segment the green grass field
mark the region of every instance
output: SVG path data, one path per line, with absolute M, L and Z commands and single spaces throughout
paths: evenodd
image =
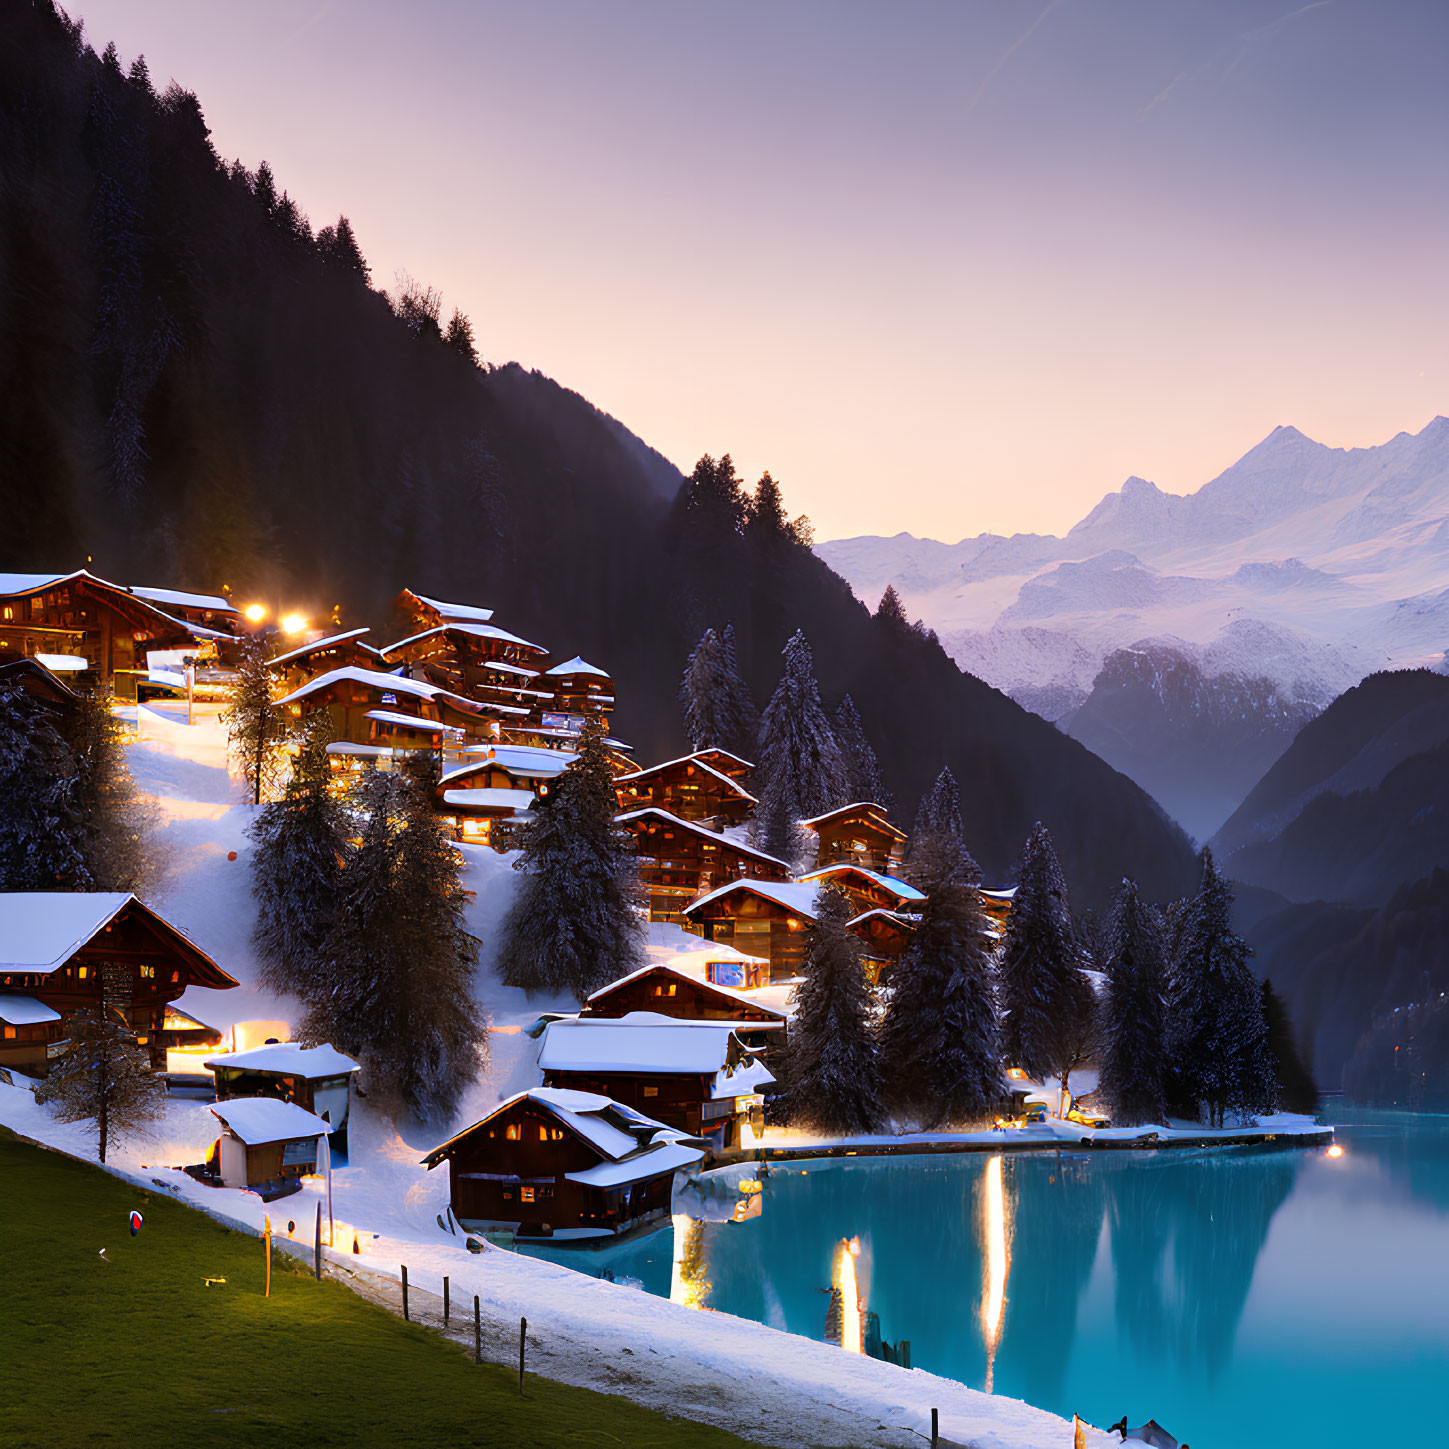
M 234 1232 L 162 1194 L 143 1192 L 95 1168 L 21 1142 L 0 1127 L 0 1443 L 8 1449 L 120 1446 L 124 1449 L 177 1449 L 181 1446 L 286 1446 L 291 1449 L 434 1446 L 684 1446 L 719 1449 L 744 1443 L 721 1430 L 657 1414 L 625 1400 L 529 1376 L 520 1400 L 515 1372 L 474 1362 L 460 1347 L 364 1301 L 340 1284 L 316 1280 L 282 1252 L 273 1253 L 272 1298 L 263 1297 L 264 1251 L 258 1240 Z M 133 1240 L 125 1218 L 134 1206 L 146 1223 Z M 206 1277 L 225 1277 L 225 1286 L 203 1286 Z

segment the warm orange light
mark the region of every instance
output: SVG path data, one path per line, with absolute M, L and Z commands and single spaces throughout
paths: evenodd
M 263 605 L 254 603 L 246 607 L 243 612 L 245 618 L 252 623 L 258 623 L 267 616 L 267 609 Z
M 281 617 L 280 626 L 284 634 L 295 635 L 306 629 L 308 621 L 304 616 L 296 613 L 290 613 Z
M 1329 1158 L 1336 1159 L 1340 1158 L 1345 1154 L 1342 1145 L 1334 1144 L 1327 1148 L 1326 1154 Z

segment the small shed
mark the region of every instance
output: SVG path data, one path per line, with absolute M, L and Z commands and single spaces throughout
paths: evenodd
M 907 836 L 888 820 L 886 808 L 873 802 L 854 802 L 800 823 L 818 836 L 817 867 L 843 863 L 855 864 L 886 875 L 892 871 L 900 858 Z
M 331 1132 L 327 1122 L 296 1104 L 271 1097 L 248 1097 L 229 1100 L 210 1108 L 223 1127 L 213 1151 L 214 1172 L 221 1186 L 247 1188 L 270 1200 L 300 1191 L 300 1178 L 316 1171 L 318 1140 Z
M 224 1101 L 242 1098 L 271 1097 L 298 1105 L 329 1123 L 334 1163 L 345 1162 L 352 1079 L 360 1069 L 358 1063 L 330 1045 L 304 1046 L 295 1042 L 279 1042 L 209 1058 L 203 1064 L 215 1074 L 217 1100 Z
M 675 1173 L 697 1167 L 704 1157 L 704 1143 L 604 1095 L 541 1086 L 515 1095 L 482 1120 L 440 1145 L 422 1159 L 428 1169 L 449 1162 L 452 1215 L 467 1230 L 510 1229 L 520 1238 L 596 1239 L 613 1237 L 669 1214 Z

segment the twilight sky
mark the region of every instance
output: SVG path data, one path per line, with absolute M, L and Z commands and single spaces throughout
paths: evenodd
M 172 77 L 198 94 L 220 155 L 271 166 L 317 227 L 346 212 L 382 287 L 403 267 L 471 315 L 484 357 L 539 368 L 615 415 L 687 471 L 699 453 L 729 451 L 750 480 L 768 467 L 823 537 L 904 531 L 952 539 L 982 531 L 1062 531 L 1132 472 L 1179 493 L 1200 486 L 1281 422 L 1335 446 L 1373 444 L 1449 410 L 1449 4 L 1416 0 L 822 0 L 656 0 L 392 0 L 70 0 L 97 49 L 114 38 L 126 64 L 143 51 L 158 89 Z

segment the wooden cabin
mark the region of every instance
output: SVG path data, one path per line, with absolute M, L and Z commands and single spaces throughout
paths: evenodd
M 203 1064 L 214 1073 L 218 1101 L 242 1097 L 271 1097 L 294 1103 L 319 1117 L 329 1125 L 334 1164 L 345 1161 L 352 1078 L 360 1070 L 359 1063 L 328 1045 L 309 1047 L 293 1042 L 279 1042 L 231 1053 L 212 1056 Z
M 815 832 L 818 840 L 816 868 L 843 863 L 855 864 L 889 876 L 897 867 L 907 836 L 889 821 L 884 807 L 870 802 L 857 802 L 801 822 L 807 828 Z
M 547 654 L 542 648 L 493 625 L 481 623 L 449 623 L 436 626 L 384 647 L 382 655 L 386 667 L 398 667 L 409 677 L 431 683 L 463 697 L 498 707 L 507 717 L 518 720 L 534 719 L 553 706 L 554 690 L 538 673 Z
M 591 994 L 579 1014 L 581 1018 L 619 1018 L 634 1012 L 650 1012 L 683 1020 L 729 1022 L 747 1051 L 763 1053 L 785 1041 L 787 1014 L 735 990 L 713 984 L 670 965 L 652 964 L 632 973 Z
M 30 1074 L 44 1074 L 51 1059 L 63 1049 L 65 1022 L 77 1009 L 102 1007 L 105 968 L 116 967 L 122 978 L 121 1008 L 139 1045 L 147 1047 L 155 1068 L 164 1067 L 163 1027 L 166 1008 L 192 985 L 226 990 L 239 984 L 175 927 L 131 894 L 79 892 L 0 892 L 0 1000 L 9 1000 L 0 1016 L 0 1065 L 14 1065 Z M 60 1015 L 60 1022 L 36 1009 L 36 1004 Z
M 743 824 L 757 802 L 736 778 L 724 773 L 693 755 L 618 776 L 615 782 L 621 812 L 655 805 L 682 820 L 695 822 L 714 821 L 722 826 Z
M 851 920 L 847 926 L 862 941 L 862 953 L 871 983 L 877 985 L 888 984 L 892 964 L 908 950 L 919 924 L 918 918 L 886 909 L 874 908 L 865 911 Z
M 180 617 L 143 594 L 180 596 L 174 591 L 133 591 L 79 570 L 63 575 L 0 573 L 0 661 L 34 657 L 54 670 L 74 674 L 81 684 L 109 688 L 118 700 L 135 702 L 138 684 L 148 676 L 146 656 L 151 651 L 214 649 L 216 640 L 232 640 L 236 613 L 224 599 L 186 595 L 215 605 L 213 622 L 209 626 Z M 198 607 L 188 611 L 200 615 L 209 611 Z
M 382 653 L 361 638 L 370 632 L 366 626 L 320 638 L 277 656 L 268 662 L 267 667 L 287 691 L 294 691 L 311 679 L 334 670 L 352 668 L 382 672 Z
M 547 726 L 551 714 L 569 722 L 562 727 L 581 731 L 587 718 L 596 715 L 607 717 L 614 707 L 614 687 L 610 675 L 577 656 L 545 670 L 542 678 L 545 685 L 553 691 L 553 701 L 546 709 L 541 723 Z
M 832 865 L 817 869 L 799 877 L 801 881 L 833 886 L 843 892 L 859 912 L 880 908 L 908 913 L 919 912 L 925 905 L 926 895 L 903 880 L 852 863 Z
M 684 923 L 685 908 L 702 894 L 739 878 L 786 882 L 790 873 L 789 865 L 746 844 L 726 838 L 704 826 L 678 818 L 665 810 L 652 807 L 618 815 L 615 822 L 633 835 L 641 880 L 649 896 L 649 919 Z
M 730 946 L 746 954 L 769 959 L 771 984 L 795 979 L 805 954 L 808 930 L 815 918 L 816 887 L 808 883 L 763 880 L 756 877 L 743 879 L 719 887 L 685 907 L 682 924 L 711 941 Z
M 751 992 L 769 985 L 769 959 L 748 955 L 730 946 L 708 943 L 702 947 L 673 956 L 668 963 L 686 974 L 701 976 L 709 983 L 741 992 Z
M 552 1021 L 545 1028 L 538 1061 L 546 1085 L 605 1095 L 695 1137 L 706 1136 L 716 1151 L 751 1145 L 763 1125 L 763 1090 L 775 1081 L 763 1064 L 749 1054 L 730 1022 L 679 1020 L 651 1011 L 636 1011 L 618 1018 L 565 1018 Z
M 319 1139 L 329 1135 L 329 1123 L 296 1104 L 273 1096 L 233 1098 L 210 1108 L 223 1128 L 208 1159 L 206 1178 L 223 1187 L 250 1189 L 269 1201 L 299 1192 L 302 1177 L 316 1173 Z
M 430 1170 L 446 1160 L 449 1166 L 451 1214 L 466 1231 L 511 1230 L 518 1239 L 607 1239 L 665 1217 L 671 1212 L 674 1174 L 698 1167 L 704 1156 L 704 1143 L 602 1094 L 540 1086 L 513 1096 L 482 1120 L 440 1145 L 421 1160 Z
M 558 778 L 578 756 L 570 751 L 487 744 L 467 748 L 463 755 L 465 763 L 444 773 L 438 781 L 436 799 L 438 810 L 461 840 L 482 844 L 492 843 L 497 823 L 518 818 L 551 793 Z

